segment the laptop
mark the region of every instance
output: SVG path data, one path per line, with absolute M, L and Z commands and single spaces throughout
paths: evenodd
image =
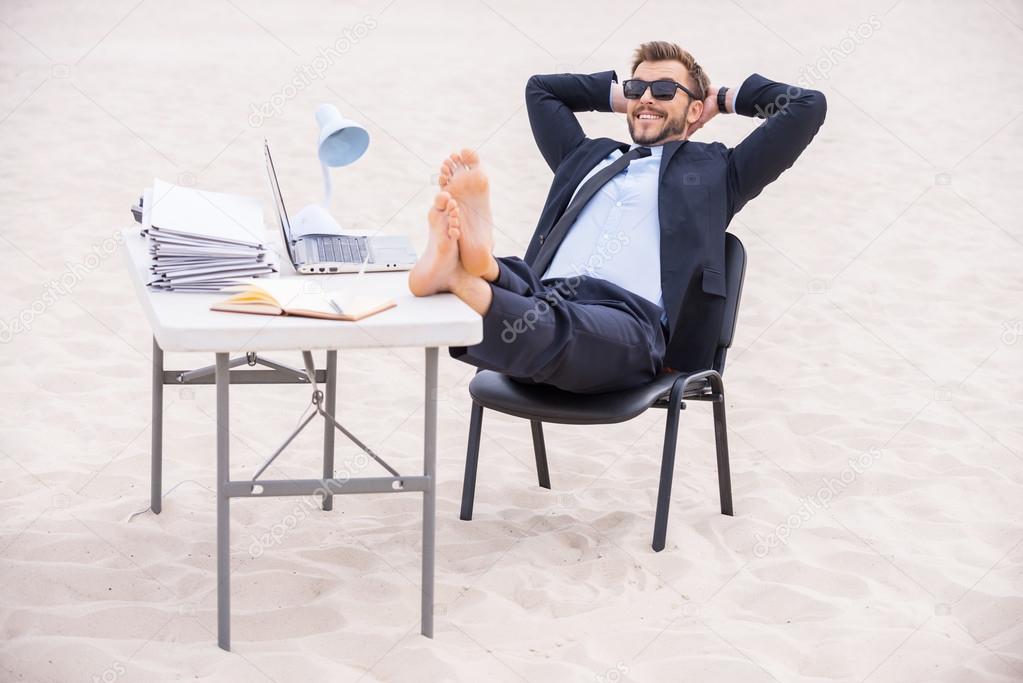
M 418 259 L 409 239 L 402 235 L 371 236 L 339 234 L 306 234 L 294 236 L 275 171 L 268 142 L 264 141 L 265 154 L 268 176 L 288 255 L 296 271 L 303 274 L 369 272 L 410 270 Z

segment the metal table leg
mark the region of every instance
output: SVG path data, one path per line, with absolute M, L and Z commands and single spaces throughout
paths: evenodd
M 338 353 L 335 349 L 326 353 L 325 411 L 336 418 L 336 394 Z M 324 430 L 323 479 L 330 479 L 334 477 L 335 429 L 329 421 L 324 420 Z M 324 495 L 322 501 L 322 509 L 327 512 L 333 509 L 333 495 Z
M 425 381 L 424 450 L 424 476 L 428 478 L 428 483 L 423 495 L 423 527 L 421 595 L 422 599 L 421 614 L 421 633 L 427 637 L 433 638 L 433 621 L 435 546 L 436 470 L 437 394 L 438 348 L 426 348 L 425 361 L 426 376 Z
M 330 510 L 333 496 L 339 494 L 423 492 L 421 616 L 421 634 L 433 638 L 433 617 L 435 558 L 438 348 L 426 348 L 424 439 L 424 476 L 403 477 L 335 421 L 338 351 L 328 351 L 326 371 L 308 370 L 313 359 L 306 358 L 307 371 L 297 379 L 293 377 L 283 380 L 276 375 L 258 377 L 256 382 L 245 380 L 255 373 L 281 371 L 234 371 L 236 382 L 249 384 L 308 382 L 307 375 L 313 372 L 327 384 L 320 413 L 325 419 L 323 479 L 262 481 L 257 492 L 250 481 L 230 481 L 230 432 L 229 399 L 233 363 L 228 353 L 216 353 L 212 379 L 216 383 L 217 519 L 217 602 L 218 646 L 230 652 L 230 498 L 235 497 L 270 497 L 300 495 L 323 495 L 324 510 Z M 163 370 L 163 352 L 154 339 L 153 382 L 152 504 L 154 512 L 160 512 L 162 447 L 162 396 L 164 383 L 210 383 L 208 374 L 201 377 L 192 372 L 187 382 L 182 382 L 183 372 Z M 384 466 L 394 477 L 368 477 L 339 480 L 334 478 L 334 428 L 339 429 Z
M 217 353 L 215 371 L 217 407 L 217 568 L 218 646 L 223 649 L 230 652 L 230 501 L 228 485 L 230 479 L 229 466 L 229 388 L 230 384 L 229 355 L 225 353 Z
M 163 350 L 153 336 L 152 349 L 152 412 L 151 435 L 151 510 L 156 514 L 160 514 L 162 507 L 162 469 L 163 423 Z

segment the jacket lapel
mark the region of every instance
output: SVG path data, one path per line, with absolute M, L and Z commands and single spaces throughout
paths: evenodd
M 687 142 L 683 140 L 670 142 L 664 145 L 664 149 L 662 153 L 662 158 L 659 173 L 659 182 L 663 181 L 664 175 L 673 157 L 683 145 Z
M 686 141 L 675 141 L 666 144 L 663 152 L 659 173 L 658 200 L 658 215 L 661 239 L 659 256 L 660 262 L 662 296 L 665 310 L 668 316 L 670 325 L 673 330 L 678 302 L 675 295 L 678 279 L 684 268 L 685 259 L 681 258 L 682 238 L 678 230 L 676 210 L 678 207 L 671 189 L 665 186 L 665 174 L 676 153 L 681 149 Z

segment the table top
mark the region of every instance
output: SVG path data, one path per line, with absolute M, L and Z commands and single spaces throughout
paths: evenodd
M 151 278 L 146 240 L 134 227 L 123 230 L 124 250 L 131 279 L 159 346 L 166 351 L 224 352 L 391 347 L 440 347 L 473 345 L 482 340 L 482 321 L 479 315 L 450 293 L 416 298 L 407 289 L 408 272 L 364 273 L 357 285 L 360 292 L 369 291 L 395 300 L 395 307 L 357 322 L 322 320 L 290 316 L 270 316 L 211 311 L 209 305 L 227 298 L 229 293 L 201 294 L 151 291 L 145 285 Z M 355 274 L 297 275 L 286 259 L 279 276 L 318 280 L 326 291 L 343 291 L 354 283 Z

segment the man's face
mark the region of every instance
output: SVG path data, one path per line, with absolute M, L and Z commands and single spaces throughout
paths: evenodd
M 685 139 L 685 132 L 689 125 L 699 119 L 703 106 L 703 102 L 691 102 L 689 96 L 680 89 L 676 89 L 675 97 L 669 101 L 655 100 L 648 88 L 639 100 L 627 100 L 627 120 L 631 136 L 636 144 L 653 145 Z M 683 64 L 673 60 L 645 61 L 638 65 L 632 77 L 650 82 L 658 80 L 673 80 L 695 92 L 696 88 Z

